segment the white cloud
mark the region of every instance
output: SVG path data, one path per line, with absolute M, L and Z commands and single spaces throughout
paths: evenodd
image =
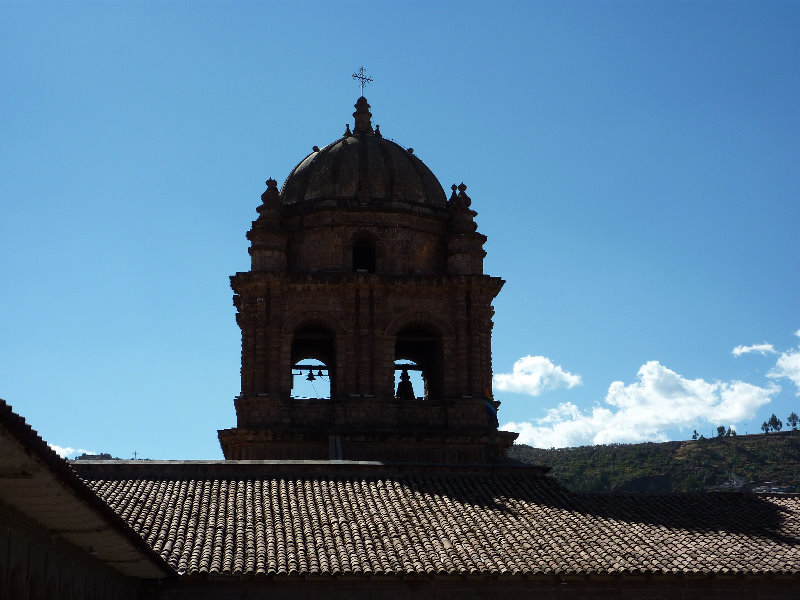
M 77 449 L 70 447 L 63 447 L 53 444 L 48 444 L 57 454 L 63 458 L 73 457 L 82 454 L 94 454 L 96 453 L 90 450 L 81 449 Z
M 741 345 L 734 348 L 732 352 L 737 357 L 743 354 L 757 352 L 763 355 L 770 354 L 779 354 L 775 366 L 766 374 L 770 379 L 789 379 L 797 388 L 796 395 L 800 396 L 800 348 L 796 348 L 781 352 L 774 350 L 773 344 L 765 343 L 748 346 Z M 800 337 L 800 328 L 794 332 L 795 336 Z
M 748 346 L 740 345 L 735 347 L 732 351 L 732 354 L 737 357 L 749 353 L 759 353 L 762 355 L 777 353 L 772 344 L 765 343 Z
M 543 447 L 557 447 L 624 442 L 663 441 L 667 439 L 666 430 L 677 428 L 695 428 L 706 422 L 714 425 L 735 423 L 752 417 L 758 408 L 769 402 L 781 389 L 775 384 L 765 388 L 739 381 L 710 383 L 700 379 L 690 380 L 663 366 L 657 361 L 650 361 L 639 368 L 637 381 L 627 385 L 620 380 L 610 384 L 604 404 L 583 412 L 572 403 L 563 403 L 547 412 L 545 416 L 532 422 L 510 423 L 504 424 L 502 429 L 521 432 L 517 442 Z
M 510 373 L 502 373 L 494 375 L 493 384 L 496 389 L 503 391 L 528 394 L 534 396 L 538 396 L 545 391 L 552 390 L 563 387 L 571 388 L 581 384 L 581 377 L 563 370 L 561 366 L 555 364 L 544 356 L 525 356 L 516 361 Z
M 776 364 L 769 372 L 767 376 L 774 379 L 787 378 L 791 380 L 797 388 L 796 395 L 800 396 L 800 349 L 793 350 L 781 353 L 776 362 Z

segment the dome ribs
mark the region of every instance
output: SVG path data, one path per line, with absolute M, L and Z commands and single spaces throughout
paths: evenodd
M 356 107 L 356 125 L 350 133 L 330 144 L 309 154 L 290 173 L 281 189 L 282 206 L 294 206 L 304 211 L 315 208 L 349 207 L 390 208 L 418 212 L 420 208 L 446 210 L 446 198 L 443 188 L 433 173 L 413 152 L 384 137 L 372 128 L 368 104 L 362 97 Z
M 385 189 L 387 198 L 391 198 L 394 197 L 395 178 L 392 169 L 386 168 L 386 184 Z M 378 147 L 382 157 L 384 165 L 388 165 L 390 162 L 390 158 L 388 148 L 386 144 L 379 144 Z

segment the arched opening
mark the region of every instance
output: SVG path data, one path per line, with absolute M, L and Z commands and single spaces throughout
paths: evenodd
M 361 237 L 354 240 L 352 247 L 352 268 L 354 272 L 369 273 L 375 273 L 377 264 L 376 255 L 376 247 L 374 241 Z
M 292 386 L 291 397 L 299 399 L 317 399 L 330 398 L 330 372 L 328 367 L 324 362 L 313 359 L 301 359 L 292 367 Z
M 330 398 L 334 389 L 335 351 L 335 340 L 333 332 L 322 325 L 316 324 L 307 324 L 295 330 L 291 348 L 292 386 L 291 397 L 296 398 Z
M 413 361 L 405 359 L 395 360 L 395 382 L 394 386 L 396 399 L 401 400 L 421 400 L 425 398 L 426 392 L 426 387 L 421 367 Z
M 397 333 L 395 348 L 395 393 L 398 398 L 411 398 L 409 386 L 413 391 L 413 397 L 427 400 L 441 398 L 442 390 L 442 348 L 440 335 L 430 327 L 422 325 L 412 325 L 404 328 Z

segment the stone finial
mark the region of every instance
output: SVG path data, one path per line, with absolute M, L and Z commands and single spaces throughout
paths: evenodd
M 357 135 L 361 135 L 365 134 L 370 135 L 374 134 L 374 133 L 371 123 L 371 118 L 372 114 L 369 110 L 370 106 L 364 96 L 360 96 L 355 104 L 356 112 L 352 113 L 355 120 L 354 133 Z
M 257 207 L 258 217 L 253 223 L 253 231 L 259 230 L 261 231 L 273 227 L 279 217 L 281 207 L 280 192 L 275 179 L 269 178 L 266 182 L 267 188 L 261 195 L 262 204 Z
M 458 209 L 467 209 L 469 212 L 473 212 L 468 210 L 471 205 L 471 200 L 466 193 L 467 186 L 463 182 L 457 186 L 454 183 L 451 187 L 452 193 L 449 199 L 448 204 L 450 207 Z
M 458 197 L 462 206 L 469 208 L 471 204 L 471 199 L 467 196 L 466 192 L 467 186 L 462 182 L 457 188 L 459 192 Z
M 347 138 L 348 137 L 352 136 L 352 132 L 351 132 L 349 123 L 347 124 L 346 125 L 346 129 L 343 137 Z
M 379 138 L 382 138 L 382 135 L 380 131 L 380 125 L 376 123 L 374 135 Z
M 474 219 L 478 213 L 470 208 L 471 204 L 471 200 L 466 193 L 467 186 L 463 182 L 459 185 L 451 185 L 452 194 L 448 202 L 452 232 L 457 236 L 467 234 L 472 234 L 477 232 L 477 225 Z
M 280 205 L 280 193 L 277 186 L 277 182 L 274 178 L 270 178 L 266 181 L 267 189 L 261 194 L 262 203 L 265 205 Z

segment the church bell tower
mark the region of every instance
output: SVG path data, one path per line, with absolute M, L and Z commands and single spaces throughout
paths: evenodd
M 305 157 L 292 171 L 279 191 L 276 180 L 268 180 L 257 217 L 249 231 L 251 270 L 231 276 L 237 322 L 242 332 L 241 394 L 235 398 L 237 427 L 218 431 L 225 459 L 332 459 L 432 463 L 486 463 L 503 456 L 517 434 L 497 430 L 497 402 L 491 398 L 491 358 L 492 302 L 505 282 L 483 273 L 484 236 L 478 232 L 465 185 L 453 185 L 449 200 L 436 177 L 412 151 L 382 137 L 379 126 L 372 127 L 370 105 L 362 95 L 356 103 L 352 131 L 349 124 L 341 138 Z M 301 398 L 291 392 L 298 378 L 329 384 L 329 398 Z

